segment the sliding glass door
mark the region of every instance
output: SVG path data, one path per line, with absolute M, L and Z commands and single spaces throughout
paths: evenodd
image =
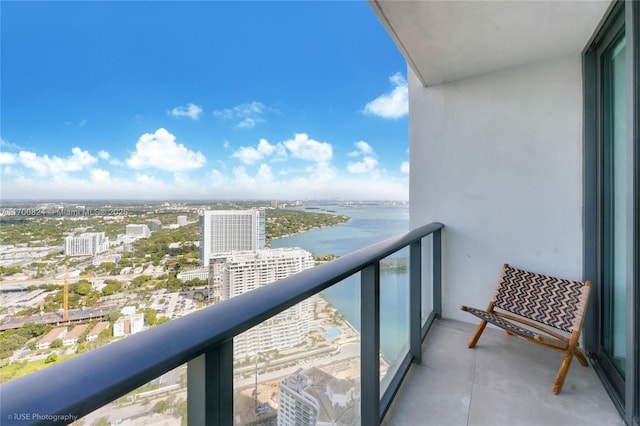
M 602 289 L 602 322 L 601 345 L 602 351 L 616 371 L 611 373 L 620 376 L 620 381 L 625 374 L 626 358 L 626 341 L 627 237 L 629 232 L 627 224 L 627 159 L 625 47 L 626 46 L 624 32 L 620 31 L 603 51 L 601 57 L 602 93 L 602 189 Z
M 640 426 L 640 235 L 640 131 L 640 1 L 615 1 L 608 15 L 584 54 L 585 142 L 584 148 L 585 188 L 584 209 L 584 277 L 593 281 L 594 285 L 584 332 L 585 347 L 597 372 L 627 424 Z

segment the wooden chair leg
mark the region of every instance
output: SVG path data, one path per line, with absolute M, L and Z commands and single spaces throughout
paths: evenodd
M 585 356 L 580 349 L 576 348 L 574 352 L 576 357 L 581 365 L 584 367 L 588 367 L 588 363 L 586 358 Z
M 482 320 L 476 329 L 475 333 L 474 334 L 468 344 L 469 349 L 470 348 L 474 348 L 477 343 L 487 324 L 487 321 L 483 320 Z
M 555 380 L 552 389 L 552 394 L 558 394 L 562 388 L 572 360 L 574 352 L 573 351 L 569 351 L 565 353 L 563 358 L 562 363 Z

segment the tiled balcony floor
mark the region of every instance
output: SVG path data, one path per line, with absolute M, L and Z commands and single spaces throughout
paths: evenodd
M 487 328 L 475 349 L 468 349 L 466 345 L 475 328 L 474 324 L 442 319 L 436 323 L 425 340 L 422 363 L 411 367 L 383 422 L 383 426 L 409 426 L 480 425 L 503 426 L 524 425 L 528 426 L 567 425 L 625 425 L 591 366 L 584 368 L 574 359 L 562 390 L 558 395 L 551 394 L 551 387 L 561 362 L 562 354 L 505 334 L 499 330 Z

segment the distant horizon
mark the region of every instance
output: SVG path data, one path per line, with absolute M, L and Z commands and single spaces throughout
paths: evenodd
M 409 199 L 408 102 L 407 63 L 366 1 L 312 2 L 3 2 L 0 17 L 2 48 L 0 171 L 2 197 L 17 200 L 72 199 L 332 199 Z
M 220 203 L 257 203 L 280 202 L 294 203 L 299 202 L 322 203 L 353 203 L 357 204 L 362 203 L 408 203 L 410 200 L 392 199 L 345 199 L 339 198 L 317 199 L 270 199 L 272 198 L 264 199 L 136 199 L 63 199 L 65 198 L 55 199 L 4 199 L 0 200 L 0 206 L 6 203 L 40 203 L 44 204 L 51 203 L 71 203 L 75 204 L 82 203 L 107 203 L 111 202 L 122 203 L 135 203 L 139 204 L 146 203 L 183 203 L 187 204 L 215 202 Z

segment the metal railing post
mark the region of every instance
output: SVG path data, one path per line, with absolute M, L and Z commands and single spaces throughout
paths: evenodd
M 224 426 L 233 424 L 233 340 L 228 340 L 188 362 L 187 377 L 187 387 L 188 391 L 187 404 L 187 416 L 189 425 L 204 426 Z
M 433 310 L 436 318 L 441 318 L 442 314 L 442 289 L 441 285 L 442 271 L 442 253 L 441 230 L 439 229 L 432 233 L 433 248 L 432 246 L 433 256 L 432 272 L 433 274 Z
M 380 294 L 380 266 L 379 261 L 374 264 L 366 267 L 361 272 L 361 411 L 361 425 L 378 426 L 380 422 Z
M 421 347 L 422 341 L 422 247 L 421 240 L 410 244 L 409 265 L 410 293 L 410 351 L 414 363 L 421 363 L 421 359 L 422 351 Z

